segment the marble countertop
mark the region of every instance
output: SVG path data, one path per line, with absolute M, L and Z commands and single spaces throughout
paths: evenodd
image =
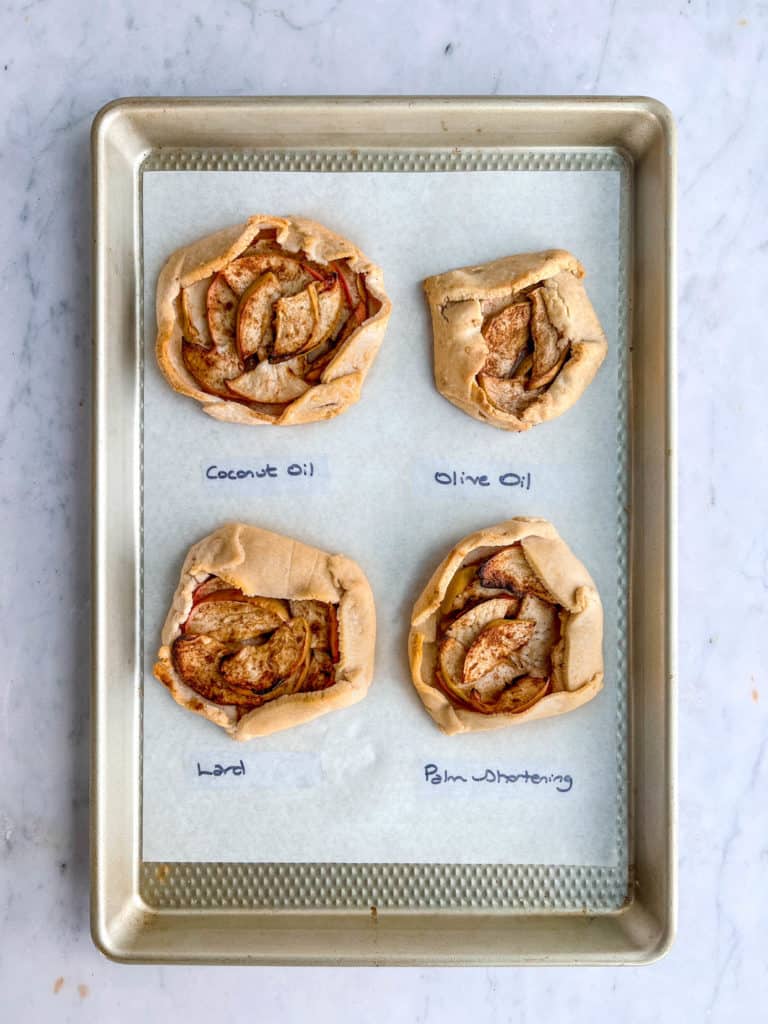
M 535 1021 L 756 1021 L 759 995 L 768 996 L 765 938 L 768 801 L 767 477 L 757 461 L 764 444 L 768 352 L 759 325 L 768 272 L 768 134 L 765 128 L 768 9 L 764 3 L 722 4 L 619 0 L 526 4 L 393 2 L 366 10 L 348 0 L 303 0 L 270 7 L 247 0 L 160 6 L 137 0 L 102 5 L 11 0 L 5 7 L 0 60 L 3 95 L 0 158 L 5 370 L 0 378 L 1 554 L 14 585 L 1 588 L 4 679 L 0 693 L 0 1010 L 7 1021 L 144 1021 L 299 1020 L 371 1019 L 379 1021 Z M 680 480 L 680 916 L 677 942 L 665 960 L 647 968 L 464 970 L 124 967 L 107 962 L 92 946 L 88 926 L 89 426 L 90 407 L 89 180 L 88 134 L 93 114 L 108 100 L 123 95 L 396 93 L 648 95 L 664 100 L 678 118 L 680 153 L 679 294 Z M 750 355 L 742 374 L 738 344 Z M 32 673 L 28 651 L 39 655 Z

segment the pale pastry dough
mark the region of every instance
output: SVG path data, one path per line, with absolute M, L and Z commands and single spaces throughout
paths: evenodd
M 381 271 L 355 245 L 321 225 L 301 217 L 255 215 L 245 223 L 221 230 L 173 253 L 160 274 L 157 287 L 157 361 L 172 388 L 199 401 L 206 413 L 220 420 L 253 424 L 297 424 L 333 418 L 359 399 L 362 384 L 382 342 L 391 310 Z
M 447 734 L 494 729 L 566 713 L 590 701 L 603 686 L 603 612 L 599 595 L 590 575 L 547 520 L 521 517 L 474 533 L 458 543 L 436 570 L 413 609 L 409 639 L 409 657 L 414 685 L 425 707 L 440 729 Z M 452 685 L 446 685 L 441 676 L 451 672 Z
M 154 673 L 179 704 L 221 726 L 236 740 L 246 740 L 290 728 L 363 699 L 373 677 L 376 623 L 373 596 L 367 580 L 356 562 L 342 555 L 332 555 L 270 531 L 238 522 L 221 527 L 189 549 L 164 627 Z M 252 632 L 266 634 L 279 626 L 289 641 L 281 650 L 292 664 L 302 644 L 310 645 L 313 666 L 321 656 L 329 677 L 316 685 L 323 687 L 306 692 L 300 687 L 313 685 L 305 671 L 293 692 L 288 692 L 280 678 L 279 659 L 272 659 L 279 696 L 272 698 L 266 693 L 260 706 L 249 708 L 247 698 L 238 705 L 210 698 L 210 687 L 199 692 L 183 680 L 173 645 L 189 641 L 191 612 L 198 616 L 203 604 L 194 594 L 203 585 L 235 588 L 251 599 L 261 598 L 256 606 L 242 603 L 239 614 L 250 616 L 246 623 L 257 620 Z M 220 660 L 219 641 L 231 640 L 232 617 L 217 617 L 218 633 L 205 625 L 200 632 L 213 632 L 217 640 L 205 639 L 217 652 L 218 664 L 214 663 L 215 688 L 227 687 L 222 681 L 222 665 L 226 678 L 237 680 L 238 671 L 247 675 L 254 658 L 261 665 L 269 653 L 262 637 L 246 640 L 236 656 Z M 328 644 L 327 625 L 318 623 L 318 612 L 323 606 L 335 608 L 338 642 L 333 667 L 329 654 L 314 649 Z M 290 635 L 291 624 L 302 626 Z M 226 598 L 232 592 L 223 589 L 220 593 Z
M 561 414 L 575 403 L 593 379 L 607 352 L 607 339 L 582 284 L 585 269 L 573 255 L 561 249 L 506 257 L 486 264 L 453 270 L 427 279 L 424 284 L 433 324 L 435 383 L 442 396 L 475 418 L 507 430 L 522 431 Z

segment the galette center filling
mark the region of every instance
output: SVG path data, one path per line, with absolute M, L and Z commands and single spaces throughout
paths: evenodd
M 183 288 L 177 301 L 182 331 L 182 356 L 185 366 L 202 390 L 209 394 L 246 405 L 263 412 L 277 414 L 321 380 L 322 374 L 344 343 L 381 305 L 369 292 L 364 274 L 353 271 L 347 258 L 326 264 L 311 260 L 302 252 L 288 252 L 277 245 L 275 229 L 263 230 L 244 252 L 213 276 Z
M 503 411 L 519 416 L 546 391 L 562 369 L 569 355 L 571 340 L 561 333 L 552 321 L 550 307 L 558 300 L 557 293 L 544 286 L 537 286 L 514 295 L 512 301 L 503 307 L 484 309 L 485 316 L 481 330 L 488 347 L 488 356 L 476 379 L 491 404 Z
M 499 549 L 492 555 L 459 568 L 450 582 L 439 612 L 436 683 L 457 706 L 485 714 L 519 713 L 531 707 L 552 690 L 555 670 L 562 657 L 562 635 L 569 614 L 554 598 L 527 560 L 520 543 Z
M 201 696 L 218 704 L 233 705 L 242 713 L 288 694 L 320 691 L 334 685 L 339 653 L 337 605 L 316 600 L 279 599 L 248 595 L 215 575 L 196 586 L 191 609 L 172 647 L 173 665 L 184 683 Z

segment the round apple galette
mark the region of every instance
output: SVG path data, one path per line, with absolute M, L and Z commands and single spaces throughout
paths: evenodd
M 162 633 L 162 642 L 154 672 L 179 704 L 210 719 L 239 741 L 283 730 L 363 699 L 372 680 L 375 637 L 375 608 L 369 584 L 357 564 L 342 555 L 330 555 L 286 537 L 251 526 L 237 523 L 224 526 L 195 544 L 188 553 Z
M 243 224 L 217 232 L 175 252 L 164 266 L 157 283 L 157 360 L 171 387 L 202 402 L 204 411 L 218 419 L 244 423 L 295 424 L 333 418 L 359 399 L 363 380 L 381 345 L 391 309 L 379 267 L 369 261 L 353 244 L 319 224 L 302 218 L 256 215 Z
M 461 541 L 440 565 L 413 608 L 409 641 L 409 655 L 414 686 L 429 713 L 444 733 L 486 730 L 569 712 L 592 699 L 603 686 L 602 633 L 603 618 L 601 600 L 590 575 L 547 520 L 518 518 L 475 533 Z
M 507 257 L 486 264 L 453 270 L 427 279 L 424 285 L 433 323 L 435 383 L 442 396 L 475 418 L 512 431 L 523 431 L 543 421 L 559 416 L 575 403 L 593 379 L 607 352 L 607 339 L 581 282 L 585 270 L 576 258 L 566 251 L 553 250 Z

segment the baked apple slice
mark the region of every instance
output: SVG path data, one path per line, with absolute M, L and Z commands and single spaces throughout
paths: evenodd
M 207 317 L 207 298 L 211 282 L 210 279 L 203 279 L 181 290 L 182 329 L 184 336 L 190 343 L 195 344 L 207 349 L 211 348 L 213 344 Z
M 465 649 L 469 648 L 480 634 L 488 625 L 496 620 L 502 619 L 513 609 L 517 610 L 518 602 L 513 598 L 501 597 L 483 601 L 478 604 L 474 605 L 454 619 L 445 627 L 445 635 L 458 641 Z
M 184 341 L 182 355 L 184 365 L 200 384 L 204 386 L 209 394 L 224 397 L 232 395 L 229 385 L 230 380 L 241 375 L 243 371 L 243 364 L 232 343 L 226 348 L 218 347 L 205 348 Z
M 309 660 L 310 644 L 310 631 L 305 620 L 293 619 L 280 625 L 263 645 L 244 645 L 236 653 L 223 658 L 220 667 L 222 678 L 234 688 L 239 688 L 258 694 L 269 692 L 278 684 L 290 680 L 290 685 L 300 689 L 302 673 L 306 674 Z
M 477 378 L 487 397 L 494 407 L 513 416 L 520 417 L 537 399 L 539 392 L 531 389 L 522 378 L 500 378 L 481 371 Z
M 217 349 L 230 350 L 234 345 L 236 334 L 236 322 L 238 303 L 237 297 L 228 284 L 223 274 L 217 274 L 208 289 L 206 302 L 207 320 L 210 334 L 213 344 Z
M 532 305 L 531 328 L 533 339 L 533 355 L 531 373 L 526 385 L 529 390 L 547 387 L 557 375 L 564 362 L 568 352 L 569 342 L 568 338 L 561 334 L 550 320 L 545 296 L 546 290 L 541 288 L 533 291 L 530 296 Z
M 226 386 L 232 396 L 239 398 L 245 398 L 253 402 L 272 404 L 282 404 L 290 402 L 305 393 L 310 385 L 290 367 L 284 363 L 278 364 L 267 362 L 261 362 L 253 369 L 245 372 L 226 382 Z
M 205 634 L 225 643 L 250 640 L 275 631 L 288 619 L 283 602 L 266 598 L 250 598 L 245 601 L 226 597 L 237 591 L 225 590 L 210 594 L 194 605 L 183 627 L 184 636 Z
M 264 359 L 271 343 L 272 327 L 272 307 L 281 294 L 280 284 L 277 277 L 269 270 L 257 278 L 243 293 L 239 304 L 236 323 L 236 337 L 238 353 L 243 362 L 254 355 Z
M 498 377 L 506 377 L 512 375 L 527 350 L 529 341 L 529 327 L 531 319 L 531 308 L 528 302 L 511 304 L 490 318 L 482 328 L 489 352 L 483 368 L 485 374 Z
M 502 549 L 486 561 L 480 568 L 478 576 L 481 583 L 487 587 L 499 587 L 518 595 L 534 594 L 545 601 L 553 601 L 552 596 L 532 568 L 526 558 L 521 545 L 513 545 Z
M 229 286 L 238 298 L 241 298 L 257 279 L 270 272 L 279 281 L 283 290 L 290 285 L 303 288 L 311 276 L 304 269 L 299 259 L 269 251 L 265 251 L 239 258 L 226 266 L 222 273 Z
M 462 681 L 465 686 L 473 686 L 499 665 L 509 661 L 511 654 L 530 642 L 535 626 L 533 621 L 525 619 L 507 620 L 493 621 L 483 630 L 467 650 L 464 660 L 462 672 Z

